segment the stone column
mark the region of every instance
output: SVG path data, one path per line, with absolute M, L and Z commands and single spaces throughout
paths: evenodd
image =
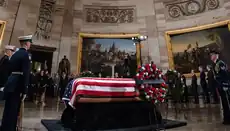
M 53 24 L 51 34 L 51 39 L 52 39 L 54 44 L 56 45 L 55 48 L 56 46 L 56 51 L 54 52 L 53 53 L 52 67 L 52 71 L 50 72 L 55 73 L 58 71 L 59 57 L 60 48 L 59 48 L 61 44 L 62 41 L 61 40 L 63 24 L 64 18 L 63 19 L 64 15 L 65 1 L 66 0 L 57 0 L 56 3 L 55 11 L 54 13 L 53 20 Z
M 157 35 L 158 41 L 159 55 L 158 55 L 160 58 L 160 67 L 165 70 L 169 68 L 168 59 L 168 52 L 166 43 L 164 35 L 165 35 L 166 23 L 165 8 L 162 1 L 158 0 L 154 0 L 155 17 L 156 21 L 155 24 L 156 22 Z
M 148 35 L 148 38 L 146 42 L 145 40 L 144 47 L 144 48 L 142 52 L 145 52 L 145 56 L 142 56 L 143 62 L 144 63 L 149 63 L 150 61 L 154 61 L 155 64 L 159 65 L 160 63 L 160 59 L 159 54 L 160 56 L 159 49 L 159 44 L 157 32 L 158 32 L 156 20 L 156 13 L 154 9 L 155 3 L 151 0 L 150 2 L 149 0 L 147 5 L 148 5 L 149 10 L 146 14 L 146 12 L 142 12 L 145 13 L 144 19 L 145 17 L 145 24 L 146 28 L 144 33 L 146 33 L 143 35 Z
M 83 24 L 83 4 L 81 0 L 77 0 L 75 1 L 74 12 L 73 25 L 72 42 L 70 57 L 72 66 L 71 64 L 71 70 L 72 72 L 76 72 L 77 70 L 77 60 L 78 56 L 77 51 L 79 42 L 78 38 L 79 34 L 81 31 Z
M 59 48 L 59 54 L 58 61 L 59 63 L 61 59 L 62 59 L 65 54 L 69 60 L 70 59 L 70 55 L 72 42 L 73 23 L 73 14 L 74 0 L 66 0 L 65 2 L 64 11 L 63 22 L 61 36 L 61 42 Z M 70 61 L 71 63 L 71 60 Z

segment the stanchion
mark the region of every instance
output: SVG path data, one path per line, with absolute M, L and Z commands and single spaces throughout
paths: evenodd
M 24 109 L 24 101 L 21 102 L 20 110 L 17 123 L 17 131 L 23 131 L 22 128 L 22 121 Z

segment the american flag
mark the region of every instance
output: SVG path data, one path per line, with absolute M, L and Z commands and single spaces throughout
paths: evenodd
M 73 85 L 72 87 L 74 81 L 76 80 L 73 80 L 69 82 L 66 87 L 64 94 L 62 98 L 63 101 L 65 101 L 69 102 L 70 100 L 70 98 L 72 94 L 72 89 Z
M 133 79 L 127 78 L 77 78 L 79 79 L 72 80 L 67 86 L 63 97 L 62 100 L 67 101 L 70 106 L 74 107 L 74 103 L 77 102 L 76 99 L 78 96 L 91 97 L 134 97 L 138 95 L 138 94 L 135 89 L 135 82 Z

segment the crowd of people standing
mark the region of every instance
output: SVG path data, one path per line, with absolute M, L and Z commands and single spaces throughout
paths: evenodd
M 74 75 L 68 75 L 66 72 L 56 73 L 52 75 L 45 69 L 43 69 L 39 71 L 35 70 L 31 71 L 29 79 L 29 86 L 27 94 L 27 98 L 26 100 L 34 102 L 36 104 L 40 104 L 44 106 L 45 106 L 45 98 L 48 97 L 54 97 L 58 96 L 58 97 L 60 101 L 64 93 L 65 88 L 69 81 L 73 79 L 74 77 Z M 0 74 L 1 72 L 0 79 L 0 88 L 3 87 L 6 82 L 9 75 L 10 75 L 9 72 L 8 66 L 9 68 L 8 62 L 10 58 L 14 53 L 15 51 L 15 47 L 13 46 L 7 46 L 5 47 L 4 56 L 1 58 L 0 63 Z
M 48 71 L 42 70 L 37 72 L 36 71 L 32 71 L 30 75 L 30 81 L 28 93 L 28 100 L 31 101 L 35 102 L 36 104 L 40 104 L 45 105 L 45 100 L 46 96 L 50 97 L 54 97 L 58 96 L 59 98 L 60 101 L 64 93 L 66 87 L 69 81 L 71 81 L 74 77 L 74 75 L 70 75 L 68 76 L 64 71 L 60 77 L 59 74 L 55 74 L 51 75 Z
M 205 68 L 199 65 L 199 69 L 200 73 L 195 73 L 195 71 L 193 69 L 191 72 L 192 76 L 190 80 L 190 82 L 186 78 L 184 75 L 176 71 L 174 76 L 170 78 L 170 75 L 167 82 L 169 86 L 169 91 L 175 103 L 182 102 L 188 103 L 189 101 L 189 96 L 193 96 L 193 101 L 195 104 L 199 104 L 199 97 L 200 95 L 203 96 L 203 101 L 208 104 L 210 103 L 217 104 L 219 103 L 219 99 L 218 98 L 216 84 L 212 67 L 209 65 Z M 189 85 L 188 82 L 191 83 Z

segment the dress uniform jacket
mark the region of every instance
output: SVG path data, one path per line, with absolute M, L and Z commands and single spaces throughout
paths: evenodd
M 21 94 L 23 94 L 27 93 L 27 88 L 29 81 L 30 70 L 29 65 L 30 65 L 29 56 L 26 50 L 27 49 L 21 48 L 16 52 L 14 53 L 9 62 L 10 66 L 9 65 L 11 75 L 9 76 L 4 88 L 5 106 L 3 115 L 1 128 L 0 131 L 16 131 L 17 119 L 19 114 L 21 102 L 22 98 L 21 99 Z
M 10 66 L 10 70 L 11 74 L 9 77 L 7 82 L 5 86 L 4 92 L 17 92 L 26 94 L 27 92 L 27 88 L 29 83 L 30 69 L 30 64 L 29 55 L 25 48 L 21 48 L 16 52 L 14 53 L 12 57 L 11 57 L 9 62 Z
M 216 85 L 215 87 L 216 83 L 214 77 L 213 70 L 209 70 L 207 76 L 207 82 L 208 80 L 207 84 L 209 89 L 212 93 L 214 100 L 215 103 L 219 103 L 218 98 L 217 92 L 216 89 Z
M 206 79 L 206 75 L 204 71 L 200 72 L 200 84 L 203 90 L 203 95 L 206 103 L 210 103 L 209 91 L 207 85 Z
M 225 124 L 230 124 L 230 113 L 229 96 L 229 80 L 227 68 L 226 64 L 222 61 L 221 60 L 217 60 L 215 65 L 214 68 L 215 77 L 217 84 L 220 96 L 221 96 L 221 100 L 223 108 L 224 124 L 227 123 Z
M 192 77 L 191 85 L 192 87 L 193 92 L 192 90 L 194 98 L 195 99 L 195 103 L 198 104 L 199 103 L 199 99 L 198 88 L 197 80 L 197 76 L 194 74 Z
M 5 55 L 1 58 L 0 63 L 0 75 L 1 73 L 0 78 L 0 87 L 3 87 L 7 80 L 9 75 L 9 66 L 8 61 L 9 63 L 9 57 L 6 55 Z
M 222 61 L 221 60 L 217 60 L 214 68 L 215 77 L 218 83 L 218 84 L 222 84 L 222 83 L 230 81 L 229 80 L 228 73 L 226 64 Z

